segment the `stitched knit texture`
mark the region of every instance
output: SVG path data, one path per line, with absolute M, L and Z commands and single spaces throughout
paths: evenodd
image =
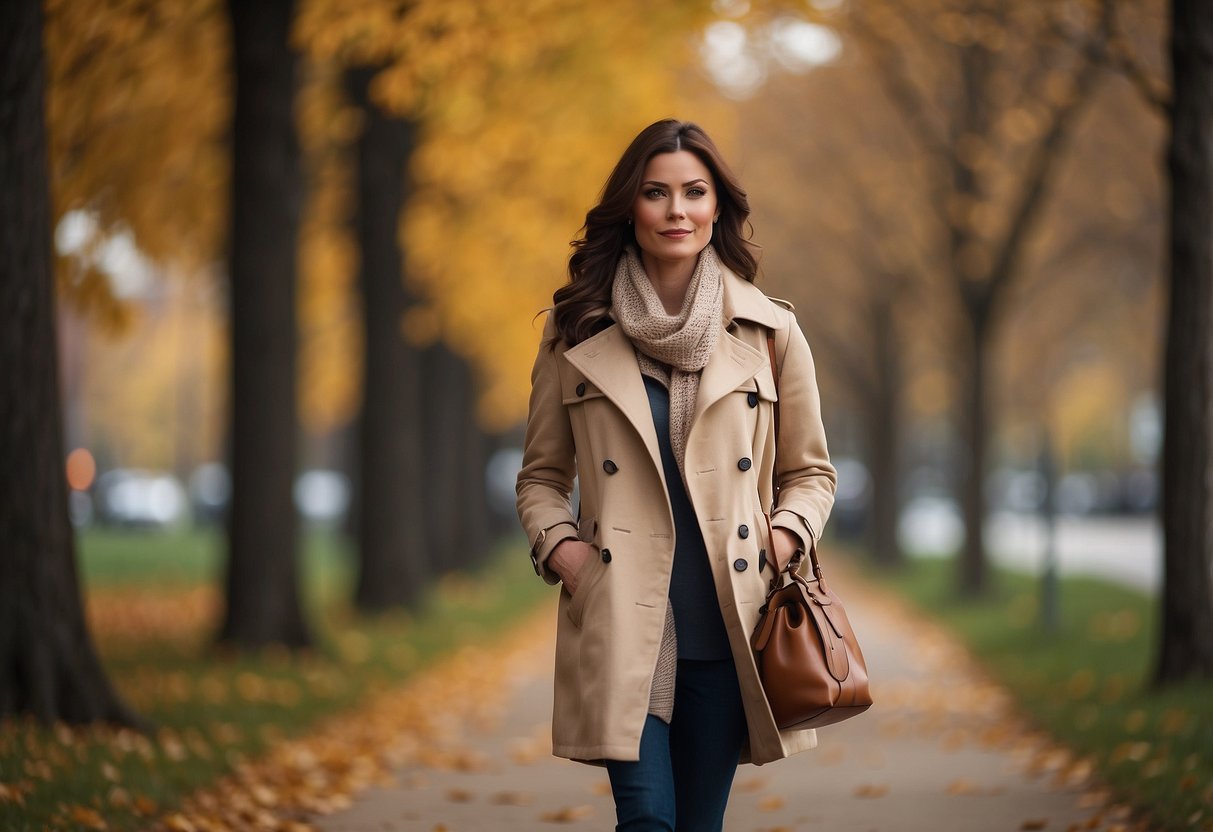
M 686 488 L 685 451 L 699 386 L 700 375 L 716 345 L 723 327 L 723 281 L 714 249 L 709 244 L 700 254 L 679 313 L 672 316 L 666 312 L 635 251 L 628 247 L 618 265 L 612 289 L 614 316 L 637 350 L 637 360 L 642 373 L 660 381 L 669 390 L 669 428 L 671 444 L 683 483 Z M 677 663 L 677 642 L 673 606 L 668 604 L 661 643 L 650 695 L 649 712 L 668 724 L 672 720 Z
M 674 704 L 677 661 L 677 640 L 673 604 L 667 604 L 667 610 L 664 624 L 662 640 L 652 683 L 648 713 L 657 717 L 669 725 L 672 719 Z
M 616 319 L 637 350 L 641 370 L 666 383 L 670 396 L 670 434 L 675 457 L 685 485 L 685 451 L 700 380 L 700 374 L 716 346 L 723 328 L 723 285 L 719 263 L 712 246 L 708 245 L 701 252 L 679 313 L 673 317 L 666 312 L 635 251 L 628 247 L 619 263 L 613 285 L 612 300 Z

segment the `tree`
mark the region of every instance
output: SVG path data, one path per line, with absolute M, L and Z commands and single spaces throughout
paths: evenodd
M 1156 676 L 1159 682 L 1171 682 L 1191 676 L 1213 677 L 1213 482 L 1209 479 L 1213 464 L 1213 5 L 1201 0 L 1171 0 L 1170 47 L 1173 89 L 1170 107 L 1171 131 L 1166 158 L 1170 189 L 1168 222 L 1170 289 L 1166 336 L 1164 444 L 1162 465 L 1164 558 L 1161 643 Z
M 921 294 L 926 281 L 914 223 L 905 216 L 916 196 L 904 173 L 915 161 L 879 101 L 867 72 L 852 59 L 842 66 L 821 68 L 802 78 L 773 76 L 745 107 L 747 178 L 755 211 L 756 238 L 763 246 L 763 284 L 767 291 L 793 300 L 803 312 L 801 322 L 818 358 L 818 367 L 835 413 L 853 407 L 860 435 L 840 434 L 834 448 L 858 444 L 869 471 L 868 548 L 875 563 L 894 569 L 904 561 L 896 530 L 901 504 L 906 387 L 911 363 L 902 353 L 918 333 L 912 324 L 923 317 L 913 293 Z M 814 123 L 817 113 L 835 114 Z
M 45 78 L 41 0 L 15 0 L 0 8 L 0 160 L 0 367 L 0 510 L 0 649 L 0 716 L 28 713 L 42 720 L 78 723 L 102 720 L 129 725 L 143 724 L 115 693 L 96 654 L 84 618 L 76 570 L 74 534 L 68 518 L 55 323 L 46 130 L 44 120 Z
M 959 562 L 958 589 L 973 596 L 988 590 L 989 578 L 984 537 L 986 464 L 989 441 L 991 344 L 1010 289 L 1021 274 L 1025 255 L 1067 143 L 1102 74 L 1111 28 L 1111 0 L 1105 0 L 1087 15 L 1077 36 L 1064 37 L 1062 13 L 1047 4 L 1013 5 L 983 2 L 935 2 L 925 14 L 893 2 L 857 3 L 845 22 L 857 41 L 870 53 L 890 102 L 929 159 L 932 172 L 928 203 L 940 227 L 940 251 L 963 322 L 955 334 L 955 354 L 962 367 L 959 375 L 961 433 L 966 454 L 959 488 L 966 534 Z
M 354 68 L 347 73 L 347 90 L 363 115 L 363 129 L 357 144 L 357 198 L 356 225 L 361 257 L 359 275 L 364 320 L 363 398 L 359 422 L 357 543 L 359 551 L 355 603 L 365 611 L 415 603 L 424 588 L 429 574 L 427 543 L 430 520 L 423 510 L 430 472 L 426 469 L 422 415 L 424 398 L 434 394 L 422 387 L 422 352 L 404 338 L 402 326 L 406 312 L 415 302 L 406 287 L 403 252 L 398 241 L 399 216 L 408 198 L 408 165 L 415 143 L 416 124 L 382 112 L 369 98 L 368 91 L 378 67 Z
M 302 647 L 311 641 L 299 602 L 298 520 L 293 500 L 298 434 L 296 411 L 296 258 L 302 178 L 294 118 L 296 58 L 288 43 L 294 0 L 269 0 L 253 3 L 230 0 L 234 52 L 235 105 L 232 128 L 232 198 L 230 234 L 231 425 L 232 500 L 230 510 L 225 613 L 218 640 L 238 646 L 255 648 L 271 644 Z

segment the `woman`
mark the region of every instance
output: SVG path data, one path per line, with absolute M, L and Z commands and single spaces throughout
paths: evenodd
M 664 119 L 642 130 L 619 160 L 569 259 L 569 283 L 557 291 L 533 372 L 523 465 L 517 484 L 517 504 L 536 572 L 549 583 L 562 582 L 556 656 L 553 750 L 557 756 L 606 764 L 621 830 L 719 830 L 738 762 L 766 763 L 816 745 L 813 730 L 778 731 L 767 705 L 748 643 L 772 573 L 817 542 L 832 505 L 836 475 L 828 456 L 811 353 L 788 305 L 770 300 L 753 285 L 758 263 L 742 232 L 749 213 L 747 198 L 709 137 L 695 124 Z M 767 346 L 768 334 L 774 334 L 780 416 L 778 454 L 774 435 L 775 381 Z M 579 486 L 579 509 L 570 504 L 575 475 Z M 777 502 L 772 493 L 772 466 L 779 484 Z

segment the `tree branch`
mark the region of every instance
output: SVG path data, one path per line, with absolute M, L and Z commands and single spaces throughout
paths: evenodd
M 1074 93 L 1067 101 L 1055 107 L 1049 129 L 1032 153 L 1021 194 L 1011 215 L 1011 221 L 990 273 L 991 277 L 986 293 L 987 303 L 1003 289 L 1013 274 L 1016 261 L 1020 255 L 1026 238 L 1038 213 L 1051 173 L 1060 156 L 1063 145 L 1070 133 L 1075 119 L 1081 109 L 1092 97 L 1102 66 L 1092 53 L 1084 50 L 1083 62 L 1077 73 Z

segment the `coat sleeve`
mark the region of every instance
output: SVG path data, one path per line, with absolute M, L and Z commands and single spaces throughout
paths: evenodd
M 524 443 L 523 462 L 516 482 L 516 506 L 522 526 L 531 544 L 531 560 L 537 574 L 550 584 L 558 583 L 559 577 L 545 566 L 547 559 L 559 541 L 576 537 L 576 520 L 572 513 L 571 495 L 575 473 L 574 441 L 568 414 L 563 402 L 558 366 L 559 350 L 550 349 L 548 343 L 557 333 L 550 313 L 531 375 L 531 391 Z
M 786 312 L 788 323 L 787 341 L 780 367 L 779 390 L 780 428 L 776 452 L 776 481 L 781 489 L 771 519 L 772 526 L 785 528 L 797 535 L 807 549 L 818 541 L 833 505 L 837 478 L 836 469 L 830 462 L 813 359 L 808 343 L 793 313 Z

